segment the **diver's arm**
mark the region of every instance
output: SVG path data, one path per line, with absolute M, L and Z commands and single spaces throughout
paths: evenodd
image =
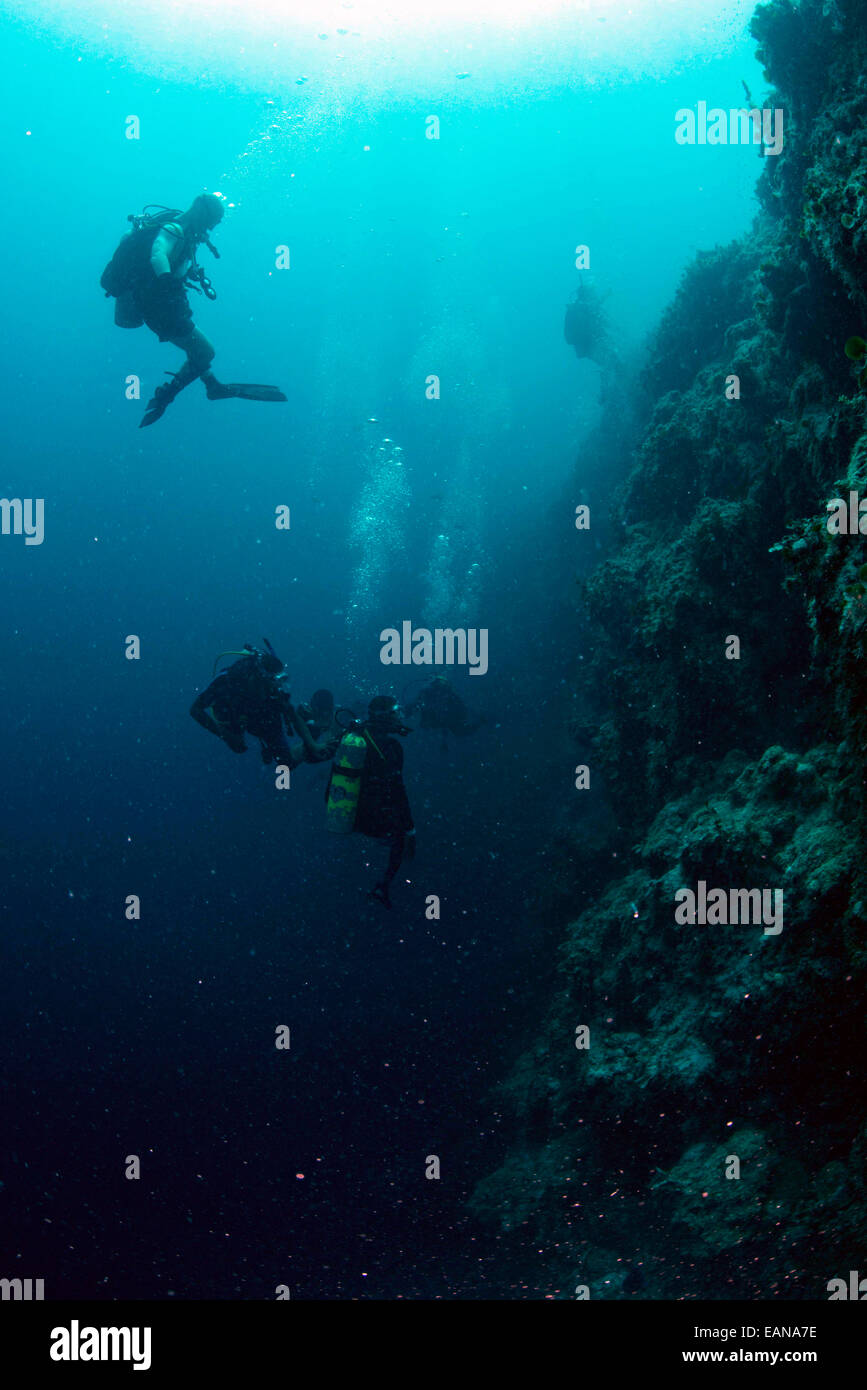
M 316 762 L 324 760 L 329 755 L 316 744 L 304 720 L 300 717 L 291 703 L 287 700 L 283 706 L 285 721 L 288 729 L 295 731 L 299 736 L 304 747 L 306 760 Z
M 313 751 L 308 750 L 305 745 L 303 751 L 304 761 L 315 762 L 332 760 L 343 737 L 343 731 L 333 724 L 324 729 L 316 738 L 311 734 L 313 741 Z M 303 721 L 310 732 L 311 725 L 301 712 L 302 706 L 296 709 L 296 716 Z
M 316 744 L 320 751 L 320 755 L 323 759 L 333 759 L 342 740 L 343 735 L 339 728 L 331 731 L 327 731 L 320 738 Z
M 305 751 L 302 745 L 297 741 L 287 745 L 288 751 L 288 757 L 285 758 L 286 763 L 290 770 L 293 771 L 304 763 L 307 759 Z
M 303 761 L 314 763 L 333 760 L 343 735 L 336 734 L 334 735 L 324 735 L 318 740 L 314 741 L 312 752 L 305 747 L 303 751 Z
M 173 274 L 172 256 L 177 250 L 183 239 L 183 234 L 176 224 L 168 224 L 159 231 L 154 240 L 150 255 L 150 264 L 156 278 Z
M 199 694 L 190 708 L 190 714 L 200 725 L 220 738 L 225 738 L 226 728 L 212 713 L 212 706 L 219 692 L 225 685 L 220 683 L 223 677 L 219 676 L 204 691 Z

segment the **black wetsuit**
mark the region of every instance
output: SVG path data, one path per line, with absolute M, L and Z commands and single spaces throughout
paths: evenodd
M 221 738 L 235 751 L 245 751 L 244 732 L 258 739 L 261 745 L 263 762 L 285 763 L 294 768 L 300 761 L 292 754 L 284 728 L 294 729 L 290 697 L 272 674 L 264 670 L 255 655 L 243 658 L 218 675 L 192 705 L 190 713 L 197 722 Z
M 369 744 L 364 765 L 354 828 L 362 834 L 387 841 L 390 847 L 388 864 L 382 885 L 386 891 L 397 872 L 404 857 L 407 837 L 414 829 L 412 816 L 402 775 L 403 761 L 403 748 L 399 740 L 368 725 L 375 747 Z

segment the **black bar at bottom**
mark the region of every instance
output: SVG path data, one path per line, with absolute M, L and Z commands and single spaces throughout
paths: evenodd
M 674 1368 L 700 1371 L 708 1366 L 812 1369 L 827 1378 L 852 1374 L 865 1331 L 864 1310 L 845 1302 L 628 1302 L 544 1302 L 534 1308 L 525 1303 L 365 1302 L 345 1306 L 288 1299 L 284 1302 L 0 1302 L 0 1375 L 67 1377 L 82 1374 L 99 1379 L 102 1370 L 162 1384 L 185 1374 L 195 1374 L 197 1385 L 234 1375 L 253 1375 L 255 1385 L 269 1378 L 269 1367 L 304 1379 L 325 1374 L 423 1376 L 428 1383 L 440 1366 L 444 1375 L 488 1372 L 506 1358 L 510 1375 L 521 1374 L 520 1360 L 526 1359 L 535 1383 L 556 1356 L 575 1370 L 667 1375 Z

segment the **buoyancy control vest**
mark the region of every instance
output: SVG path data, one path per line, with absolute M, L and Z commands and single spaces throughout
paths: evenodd
M 132 230 L 122 238 L 101 276 L 100 284 L 107 297 L 118 297 L 132 290 L 147 277 L 150 269 L 150 255 L 154 240 L 162 228 L 182 215 L 181 210 L 161 208 L 150 214 L 146 207 L 141 215 L 129 215 L 128 219 L 132 224 Z

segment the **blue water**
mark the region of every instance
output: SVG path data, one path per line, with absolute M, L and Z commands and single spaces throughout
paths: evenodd
M 574 506 L 579 497 L 604 512 L 620 479 L 581 461 L 580 444 L 599 419 L 599 370 L 564 344 L 562 313 L 577 284 L 573 247 L 587 243 L 626 380 L 641 368 L 642 346 L 695 252 L 742 234 L 755 213 L 756 151 L 677 146 L 673 112 L 701 100 L 729 107 L 764 89 L 746 32 L 748 6 L 582 6 L 508 26 L 494 18 L 467 31 L 453 6 L 433 33 L 359 5 L 292 20 L 267 7 L 246 27 L 243 8 L 37 4 L 2 7 L 6 270 L 2 356 L 4 495 L 46 499 L 44 544 L 3 536 L 0 691 L 6 716 L 0 892 L 4 920 L 3 1269 L 47 1279 L 47 1297 L 270 1299 L 281 1282 L 298 1298 L 535 1298 L 551 1291 L 545 1260 L 471 1223 L 463 1199 L 499 1156 L 494 1086 L 543 1003 L 552 964 L 551 906 L 562 886 L 565 829 L 576 828 L 566 721 L 582 639 L 573 614 L 574 581 L 593 556 L 575 553 Z M 358 838 L 336 844 L 324 834 L 323 769 L 302 766 L 282 793 L 254 751 L 237 759 L 187 717 L 219 651 L 268 636 L 286 661 L 298 699 L 324 684 L 355 707 L 416 677 L 380 665 L 378 632 L 404 621 L 489 629 L 490 672 L 453 675 L 458 691 L 490 721 L 468 740 L 417 731 L 405 741 L 406 782 L 418 829 L 419 857 L 401 871 L 390 914 L 365 901 L 383 850 Z M 146 330 L 118 330 L 98 278 L 132 214 L 153 201 L 183 208 L 205 188 L 226 198 L 217 263 L 201 253 L 219 298 L 192 303 L 222 379 L 278 382 L 289 404 L 209 403 L 194 384 L 151 430 L 137 429 L 146 400 L 182 355 Z M 441 1156 L 442 1180 L 424 1180 L 426 1155 Z M 141 895 L 141 921 L 125 920 L 126 895 Z M 123 1178 L 128 1154 L 142 1157 L 141 1181 Z M 277 1025 L 292 1027 L 288 1054 L 272 1045 Z M 425 897 L 441 896 L 442 920 L 425 919 Z M 141 637 L 141 660 L 124 659 L 127 635 Z M 441 377 L 441 400 L 424 398 L 428 373 Z M 278 505 L 291 507 L 291 530 L 274 529 Z M 124 398 L 128 376 L 141 378 L 141 400 Z M 440 116 L 440 140 L 424 139 L 429 115 Z

